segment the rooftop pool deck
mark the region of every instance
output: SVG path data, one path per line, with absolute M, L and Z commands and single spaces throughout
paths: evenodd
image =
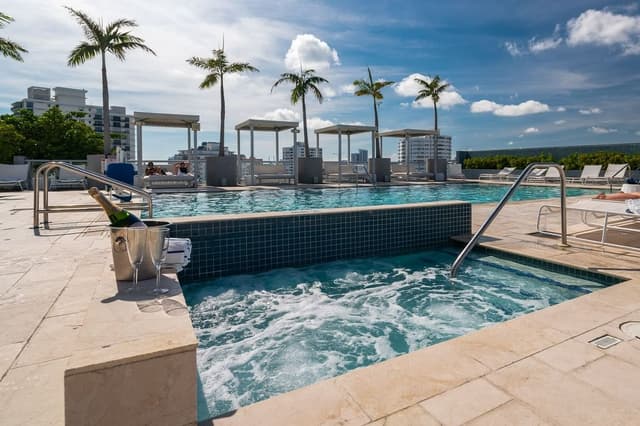
M 559 247 L 557 239 L 536 235 L 535 220 L 539 207 L 558 200 L 509 202 L 480 243 L 498 250 L 625 278 L 625 282 L 524 316 L 247 406 L 204 424 L 231 425 L 347 424 L 351 425 L 436 424 L 487 424 L 636 425 L 639 418 L 640 340 L 621 331 L 620 324 L 640 320 L 640 250 L 609 247 L 582 241 L 570 241 L 570 247 Z M 166 273 L 163 284 L 171 288 L 170 296 L 160 305 L 144 298 L 124 297 L 109 266 L 112 258 L 104 214 L 93 212 L 52 214 L 50 229 L 32 230 L 33 192 L 0 192 L 0 226 L 3 242 L 0 253 L 0 425 L 47 424 L 119 424 L 195 424 L 195 338 L 177 277 Z M 88 202 L 85 191 L 50 192 L 53 203 Z M 495 204 L 472 205 L 472 221 L 474 230 L 483 222 Z M 603 335 L 616 336 L 621 342 L 605 350 L 588 343 Z M 123 377 L 135 377 L 138 384 L 122 395 L 114 392 Z

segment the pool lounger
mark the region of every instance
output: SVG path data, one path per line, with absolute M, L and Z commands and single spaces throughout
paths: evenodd
M 143 180 L 145 188 L 190 188 L 196 186 L 196 178 L 192 175 L 153 175 L 149 176 L 144 176 Z

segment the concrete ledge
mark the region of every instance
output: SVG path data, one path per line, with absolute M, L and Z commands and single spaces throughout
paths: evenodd
M 195 423 L 197 414 L 197 393 L 196 340 L 181 289 L 175 274 L 165 274 L 160 285 L 170 289 L 167 297 L 156 301 L 148 292 L 155 286 L 155 279 L 140 282 L 141 291 L 133 294 L 126 290 L 131 283 L 116 282 L 113 272 L 105 270 L 89 305 L 82 330 L 78 338 L 64 374 L 65 422 L 70 425 L 156 424 L 179 425 Z

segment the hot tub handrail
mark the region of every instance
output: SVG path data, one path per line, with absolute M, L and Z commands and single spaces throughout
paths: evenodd
M 475 246 L 477 242 L 484 232 L 497 216 L 507 202 L 511 197 L 517 188 L 528 176 L 533 169 L 546 167 L 547 168 L 552 167 L 558 170 L 560 177 L 560 192 L 561 214 L 561 246 L 567 246 L 566 194 L 566 179 L 564 170 L 558 163 L 529 163 L 526 167 L 497 205 L 464 248 L 452 265 L 450 272 L 450 278 L 456 277 L 458 269 L 460 265 Z
M 48 197 L 48 175 L 51 170 L 57 168 L 63 169 L 80 176 L 86 177 L 104 184 L 108 185 L 137 194 L 145 200 L 147 206 L 149 219 L 153 217 L 153 208 L 151 194 L 143 189 L 139 188 L 109 177 L 103 174 L 84 169 L 64 162 L 56 161 L 52 161 L 40 165 L 35 172 L 34 185 L 33 224 L 34 229 L 40 227 L 39 218 L 41 212 L 44 216 L 44 222 L 48 223 L 48 214 L 54 212 L 87 211 L 99 210 L 96 206 L 80 205 L 49 206 Z M 40 175 L 43 175 L 43 208 L 40 210 Z M 141 207 L 145 205 L 144 203 L 120 203 L 124 207 Z

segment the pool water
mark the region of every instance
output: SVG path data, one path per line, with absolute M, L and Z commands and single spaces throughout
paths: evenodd
M 351 188 L 249 190 L 212 193 L 186 193 L 158 194 L 153 196 L 154 217 L 175 217 L 217 214 L 230 214 L 281 211 L 287 211 L 360 206 L 398 204 L 450 200 L 461 200 L 473 203 L 498 202 L 508 190 L 510 186 L 483 184 L 439 184 L 437 185 L 425 185 Z M 511 200 L 527 200 L 549 198 L 559 198 L 560 191 L 558 187 L 521 186 L 517 189 Z M 600 191 L 578 188 L 567 188 L 567 196 L 596 194 Z
M 184 291 L 199 342 L 197 357 L 201 385 L 199 391 L 199 421 L 328 378 L 400 355 L 594 291 L 608 285 L 540 269 L 485 253 L 474 253 L 465 261 L 455 281 L 448 278 L 448 269 L 460 249 L 452 247 L 401 256 L 341 261 L 294 269 L 281 269 L 255 275 L 231 276 L 185 286 Z

